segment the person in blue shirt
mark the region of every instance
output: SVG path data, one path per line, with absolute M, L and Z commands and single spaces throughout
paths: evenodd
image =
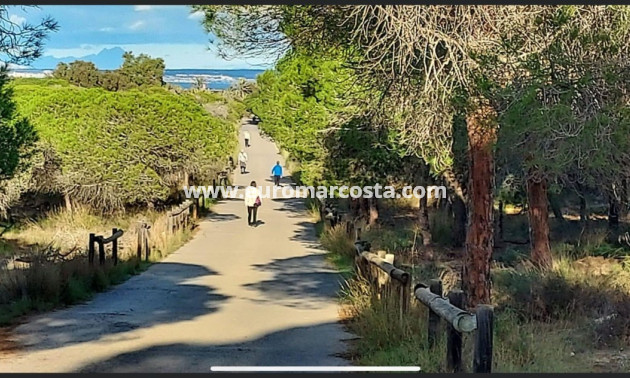
M 274 184 L 275 186 L 279 186 L 280 185 L 280 181 L 282 174 L 282 166 L 281 166 L 279 161 L 277 161 L 276 165 L 273 167 L 271 172 L 274 177 Z

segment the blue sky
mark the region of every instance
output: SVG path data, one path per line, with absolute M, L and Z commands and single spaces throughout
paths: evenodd
M 64 6 L 17 7 L 8 7 L 12 21 L 35 23 L 44 16 L 52 16 L 59 24 L 60 29 L 50 35 L 46 43 L 44 54 L 57 58 L 70 56 L 79 57 L 97 53 L 104 49 L 118 46 L 128 51 L 164 58 L 167 69 L 184 68 L 236 69 L 243 68 L 264 69 L 270 67 L 273 62 L 267 57 L 225 60 L 220 58 L 210 42 L 213 38 L 204 31 L 200 23 L 201 18 L 199 14 L 191 14 L 191 9 L 187 6 L 150 6 L 146 5 L 108 6 L 84 5 L 80 6 L 62 5 Z

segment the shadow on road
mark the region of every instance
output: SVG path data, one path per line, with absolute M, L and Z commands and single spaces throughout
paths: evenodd
M 233 214 L 229 214 L 227 213 L 225 214 L 213 212 L 209 212 L 211 213 L 208 213 L 205 219 L 206 220 L 213 222 L 231 221 L 234 220 L 241 219 L 241 217 L 237 215 Z
M 106 292 L 98 294 L 92 301 L 41 316 L 22 326 L 19 332 L 20 344 L 36 350 L 50 349 L 68 345 L 107 338 L 112 339 L 115 335 L 136 329 L 161 324 L 190 320 L 196 317 L 215 312 L 228 297 L 216 293 L 214 288 L 193 284 L 187 281 L 217 273 L 202 266 L 187 264 L 162 262 L 153 266 L 140 276 L 136 276 Z
M 151 346 L 147 348 L 121 353 L 111 358 L 81 367 L 78 371 L 84 373 L 102 372 L 115 373 L 138 372 L 146 373 L 169 372 L 210 372 L 210 366 L 338 366 L 347 365 L 349 362 L 337 356 L 345 352 L 343 344 L 338 342 L 341 325 L 337 323 L 324 323 L 306 327 L 296 327 L 268 334 L 251 341 L 240 343 L 199 345 L 183 343 Z
M 310 309 L 328 305 L 331 299 L 336 299 L 343 277 L 335 271 L 322 269 L 322 256 L 318 254 L 275 260 L 271 263 L 254 265 L 255 269 L 273 274 L 272 278 L 253 283 L 242 285 L 251 290 L 256 290 L 260 293 L 256 297 L 255 302 L 266 302 L 283 305 L 289 307 Z

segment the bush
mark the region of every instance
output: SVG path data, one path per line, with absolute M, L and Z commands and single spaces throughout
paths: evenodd
M 324 248 L 333 254 L 344 256 L 348 258 L 354 258 L 356 251 L 352 240 L 347 236 L 345 227 L 339 225 L 332 228 L 327 228 L 323 233 L 321 237 L 321 243 Z
M 73 201 L 88 204 L 96 208 L 108 210 L 119 209 L 127 205 L 153 203 L 166 200 L 184 181 L 184 175 L 200 177 L 208 174 L 232 152 L 236 145 L 236 128 L 233 121 L 213 117 L 207 113 L 199 102 L 190 96 L 176 95 L 163 88 L 152 88 L 119 92 L 109 92 L 100 88 L 85 89 L 72 86 L 60 87 L 33 84 L 16 80 L 13 84 L 18 111 L 29 119 L 41 139 L 39 157 L 42 172 L 32 172 L 31 189 L 43 186 L 49 191 L 68 194 Z
M 446 246 L 452 246 L 454 241 L 453 235 L 454 225 L 454 221 L 453 217 L 449 215 L 446 209 L 439 209 L 429 214 L 430 225 L 430 229 L 432 240 L 435 244 Z

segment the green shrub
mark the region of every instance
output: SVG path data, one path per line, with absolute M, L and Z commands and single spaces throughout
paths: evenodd
M 68 304 L 68 305 L 78 303 L 90 298 L 90 282 L 84 277 L 70 277 L 67 283 L 64 287 L 62 294 L 63 303 Z
M 453 236 L 454 224 L 454 220 L 445 209 L 439 209 L 429 214 L 430 228 L 431 235 L 433 243 L 445 246 L 452 246 L 454 240 Z
M 321 243 L 324 248 L 333 254 L 353 258 L 356 253 L 353 242 L 347 235 L 344 226 L 337 226 L 335 227 L 325 229 L 321 237 Z
M 100 292 L 105 291 L 110 285 L 110 281 L 107 273 L 101 269 L 96 269 L 93 274 L 92 279 L 92 287 L 95 291 Z
M 28 118 L 40 138 L 38 159 L 44 161 L 39 165 L 40 170 L 32 173 L 31 187 L 43 187 L 58 193 L 68 193 L 72 200 L 106 210 L 118 209 L 128 205 L 165 201 L 182 182 L 184 173 L 199 178 L 207 176 L 232 153 L 236 145 L 236 130 L 234 118 L 228 120 L 210 116 L 197 100 L 187 95 L 177 95 L 161 87 L 117 92 L 109 92 L 101 88 L 80 88 L 73 86 L 61 86 L 39 85 L 17 80 L 12 84 L 19 113 Z

